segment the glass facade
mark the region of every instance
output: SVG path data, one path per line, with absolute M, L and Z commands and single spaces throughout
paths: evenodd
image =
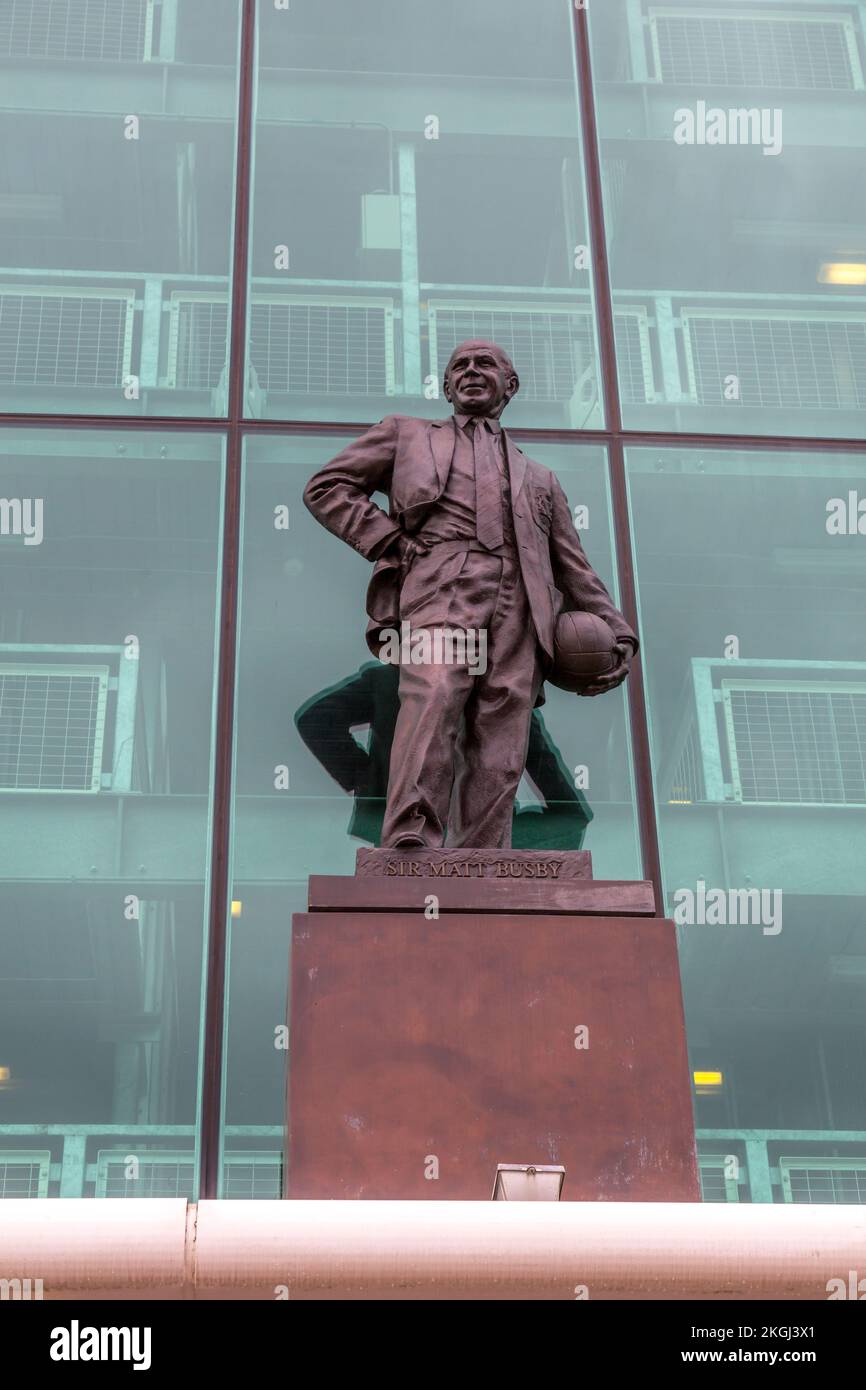
M 3 909 L 0 918 L 0 1191 L 6 1196 L 51 1195 L 146 1195 L 159 1188 L 156 1169 L 166 1148 L 194 1175 L 210 825 L 224 449 L 219 435 L 17 428 L 0 430 L 4 508 L 0 561 L 3 597 L 0 651 L 0 873 Z
M 454 344 L 471 336 L 493 337 L 521 363 L 522 389 L 510 412 L 511 424 L 592 428 L 602 423 L 570 4 L 483 3 L 466 6 L 459 17 L 400 0 L 334 0 L 293 14 L 262 4 L 256 109 L 247 374 L 249 414 L 283 418 L 375 419 L 392 412 L 436 415 L 444 366 Z
M 505 420 L 523 449 L 561 478 L 589 558 L 642 638 L 642 662 L 622 691 L 580 704 L 554 691 L 539 716 L 513 822 L 516 846 L 591 848 L 597 877 L 655 879 L 659 902 L 678 922 L 704 1195 L 708 1201 L 866 1202 L 866 1096 L 860 1067 L 866 950 L 862 917 L 866 741 L 866 246 L 859 185 L 866 131 L 866 3 L 816 1 L 478 0 L 461 10 L 409 0 L 325 0 L 313 7 L 262 0 L 0 0 L 1 130 L 7 157 L 0 178 L 0 678 L 0 1196 L 280 1195 L 290 923 L 312 872 L 351 873 L 356 848 L 378 842 L 395 693 L 363 642 L 364 561 L 322 533 L 300 501 L 305 480 L 353 436 L 390 413 L 442 417 L 441 369 L 456 341 L 490 335 L 513 354 L 522 387 Z
M 5 0 L 0 9 L 0 63 L 3 73 L 2 125 L 5 154 L 0 186 L 0 384 L 4 411 L 65 414 L 221 416 L 227 412 L 228 304 L 232 266 L 232 199 L 237 110 L 239 6 L 230 0 L 106 0 L 98 5 L 81 1 Z
M 654 3 L 650 0 L 608 0 L 590 7 L 611 283 L 617 314 L 640 325 L 644 353 L 637 372 L 632 354 L 621 353 L 618 365 L 624 424 L 634 429 L 862 437 L 866 389 L 866 328 L 862 199 L 854 171 L 861 158 L 864 97 L 863 5 L 828 3 L 788 4 L 778 0 Z
M 695 1068 L 722 1071 L 724 1084 L 696 1094 L 696 1124 L 707 1131 L 704 1182 L 718 1196 L 727 1154 L 739 1199 L 864 1201 L 866 1081 L 856 1058 L 862 1053 L 863 1011 L 859 980 L 866 965 L 866 566 L 862 534 L 849 531 L 850 495 L 863 486 L 863 457 L 849 454 L 637 447 L 626 451 L 666 907 L 680 924 L 680 952 L 689 1043 Z

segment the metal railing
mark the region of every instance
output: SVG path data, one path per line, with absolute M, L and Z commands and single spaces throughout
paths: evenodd
M 85 1196 L 191 1196 L 194 1190 L 197 1135 L 193 1125 L 17 1125 L 0 1125 L 0 1197 Z M 716 1202 L 814 1204 L 866 1204 L 866 1131 L 801 1130 L 747 1130 L 699 1128 L 696 1135 L 704 1201 Z M 224 1196 L 276 1197 L 280 1191 L 285 1131 L 280 1125 L 227 1125 L 223 1161 Z M 259 1184 L 242 1171 L 253 1167 L 263 1169 Z M 153 1171 L 162 1164 L 162 1175 Z M 7 1170 L 19 1169 L 7 1178 Z

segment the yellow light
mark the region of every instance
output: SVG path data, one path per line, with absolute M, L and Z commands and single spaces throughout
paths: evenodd
M 675 784 L 670 789 L 668 804 L 673 805 L 688 805 L 692 804 L 692 799 L 690 795 L 688 786 L 683 784 Z
M 232 900 L 231 907 L 231 914 L 232 918 L 239 918 L 242 914 L 242 900 Z
M 714 1089 L 720 1088 L 723 1084 L 723 1073 L 720 1071 L 695 1071 L 693 1075 L 694 1085 L 699 1092 L 707 1093 Z
M 825 284 L 849 286 L 859 286 L 866 285 L 866 262 L 840 262 L 836 263 L 823 263 L 820 268 L 818 276 L 818 281 Z
M 0 1066 L 0 1084 L 7 1082 L 11 1079 L 11 1068 L 7 1066 Z

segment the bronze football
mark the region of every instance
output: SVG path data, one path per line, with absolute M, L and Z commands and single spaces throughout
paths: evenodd
M 608 673 L 617 664 L 613 649 L 616 643 L 616 637 L 609 625 L 597 615 L 584 611 L 570 611 L 560 614 L 556 625 L 554 641 L 554 667 L 549 679 L 554 686 L 572 693 L 579 693 L 594 682 L 597 677 Z

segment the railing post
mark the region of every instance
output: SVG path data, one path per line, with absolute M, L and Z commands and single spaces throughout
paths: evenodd
M 773 1203 L 773 1194 L 770 1165 L 766 1139 L 745 1139 L 748 1182 L 752 1203 Z
M 659 354 L 662 372 L 663 396 L 665 401 L 671 403 L 680 402 L 683 398 L 679 360 L 677 346 L 675 317 L 671 298 L 667 296 L 658 296 L 653 299 L 654 313 Z
M 149 278 L 145 281 L 142 311 L 142 329 L 139 368 L 139 380 L 141 389 L 154 389 L 158 387 L 160 341 L 162 326 L 163 285 L 161 280 Z
M 712 669 L 706 661 L 699 658 L 693 658 L 691 662 L 695 701 L 695 713 L 704 774 L 704 785 L 705 799 L 710 802 L 725 802 L 726 793 L 712 677 Z
M 172 62 L 176 60 L 177 8 L 177 0 L 162 0 L 159 33 L 158 58 L 163 61 Z
M 85 1178 L 86 1135 L 81 1134 L 72 1134 L 66 1133 L 63 1140 L 62 1162 L 59 1197 L 78 1198 L 83 1197 Z
M 646 57 L 646 49 L 644 31 L 644 17 L 641 6 L 641 0 L 627 0 L 627 19 L 631 65 L 631 80 L 637 83 L 647 83 L 650 79 Z

